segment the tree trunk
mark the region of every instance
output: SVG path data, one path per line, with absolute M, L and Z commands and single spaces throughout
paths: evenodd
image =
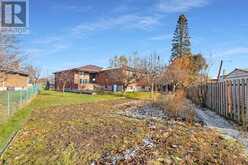
M 62 91 L 64 96 L 65 91 L 66 81 L 63 85 Z
M 153 103 L 154 101 L 154 83 L 152 81 L 151 93 Z

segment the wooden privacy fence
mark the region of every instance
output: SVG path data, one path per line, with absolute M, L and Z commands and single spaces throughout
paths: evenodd
M 190 87 L 188 91 L 188 96 L 193 102 L 202 104 L 206 106 L 220 115 L 232 120 L 238 123 L 238 124 L 242 124 L 247 130 L 248 126 L 248 79 L 242 79 L 238 80 L 228 80 L 224 82 L 213 83 L 209 83 L 202 85 Z

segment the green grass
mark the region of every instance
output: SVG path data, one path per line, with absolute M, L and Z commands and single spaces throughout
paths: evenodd
M 124 97 L 130 99 L 146 100 L 151 100 L 152 98 L 151 92 L 124 92 L 126 93 L 122 92 L 115 92 L 117 93 L 109 92 L 105 92 L 102 94 L 116 95 L 114 96 Z M 155 98 L 161 95 L 159 93 L 155 93 L 154 96 Z
M 41 91 L 41 93 L 29 104 L 23 108 L 17 111 L 10 119 L 5 122 L 0 124 L 0 149 L 6 144 L 12 134 L 16 131 L 20 129 L 25 121 L 34 109 L 43 109 L 55 106 L 59 106 L 85 103 L 86 102 L 91 102 L 105 100 L 119 99 L 120 97 L 113 95 L 99 95 L 95 96 L 78 94 L 70 93 L 63 93 L 52 91 Z
M 123 96 L 127 98 L 134 99 L 150 100 L 152 99 L 152 96 L 150 92 L 126 92 L 128 93 L 124 93 Z M 154 95 L 156 98 L 159 94 L 157 93 L 155 93 Z
M 121 105 L 126 106 L 130 99 L 120 99 L 124 95 L 109 94 L 94 96 L 66 93 L 65 94 L 48 91 L 42 91 L 31 103 L 21 110 L 16 113 L 15 115 L 4 128 L 7 132 L 2 131 L 3 127 L 0 126 L 0 136 L 6 135 L 4 139 L 17 129 L 22 128 L 9 148 L 0 159 L 0 163 L 7 164 L 52 164 L 83 164 L 90 164 L 94 159 L 100 164 L 106 164 L 106 159 L 112 161 L 112 158 L 108 158 L 108 154 L 113 155 L 119 154 L 134 148 L 138 149 L 134 156 L 134 161 L 127 160 L 123 162 L 117 162 L 117 164 L 153 164 L 165 164 L 169 161 L 167 164 L 223 164 L 223 162 L 233 162 L 233 164 L 247 164 L 248 162 L 239 144 L 234 142 L 230 144 L 216 132 L 201 126 L 187 123 L 177 122 L 149 120 L 142 120 L 126 116 L 121 114 L 124 110 L 117 108 Z M 129 98 L 141 99 L 149 98 L 149 93 L 138 92 L 140 93 L 125 93 L 125 96 Z M 152 139 L 155 147 L 144 147 L 144 138 Z M 29 115 L 27 122 L 24 122 Z

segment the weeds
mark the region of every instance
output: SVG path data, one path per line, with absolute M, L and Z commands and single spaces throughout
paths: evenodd
M 28 121 L 18 135 L 15 140 L 3 156 L 2 160 L 7 164 L 47 164 L 51 163 L 58 164 L 90 164 L 93 162 L 100 164 L 106 164 L 105 160 L 113 158 L 127 151 L 138 148 L 135 152 L 124 158 L 122 160 L 118 159 L 117 164 L 209 164 L 219 164 L 233 162 L 230 164 L 248 164 L 247 159 L 238 143 L 226 140 L 213 130 L 196 125 L 173 120 L 165 121 L 156 121 L 136 119 L 119 115 L 120 110 L 117 105 L 124 104 L 131 100 L 126 99 L 114 99 L 106 101 L 86 102 L 75 105 L 77 102 L 73 104 L 47 107 L 40 108 L 33 111 Z M 170 104 L 172 113 L 176 116 L 182 112 L 180 108 L 167 101 L 164 106 Z M 141 147 L 144 143 L 144 139 L 148 139 L 153 143 L 152 147 Z M 179 96 L 173 95 L 168 100 L 177 100 Z M 179 101 L 180 106 L 185 107 L 187 103 Z M 42 98 L 42 102 L 48 99 Z
M 154 103 L 156 104 L 163 108 L 169 116 L 169 117 L 173 118 L 177 120 L 183 120 L 188 122 L 191 123 L 194 121 L 196 115 L 194 110 L 195 108 L 193 104 L 187 99 L 186 99 L 185 95 L 183 91 L 177 91 L 177 92 L 173 94 L 169 94 L 165 96 L 161 95 L 160 98 Z

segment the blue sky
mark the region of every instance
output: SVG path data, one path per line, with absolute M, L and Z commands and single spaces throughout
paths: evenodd
M 188 18 L 193 53 L 202 53 L 208 60 L 210 64 L 210 75 L 214 77 L 216 76 L 220 60 L 224 59 L 224 68 L 227 72 L 231 71 L 235 68 L 248 68 L 248 44 L 247 40 L 248 28 L 248 0 L 229 1 L 223 0 L 117 0 L 52 0 L 44 0 L 40 1 L 34 0 L 30 0 L 30 33 L 22 37 L 20 45 L 22 52 L 28 55 L 29 62 L 40 67 L 44 76 L 58 70 L 88 64 L 93 64 L 106 67 L 109 63 L 109 59 L 116 55 L 132 55 L 136 50 L 140 56 L 147 56 L 154 52 L 158 53 L 167 64 L 170 54 L 172 35 L 175 29 L 177 19 L 180 14 L 185 14 Z

